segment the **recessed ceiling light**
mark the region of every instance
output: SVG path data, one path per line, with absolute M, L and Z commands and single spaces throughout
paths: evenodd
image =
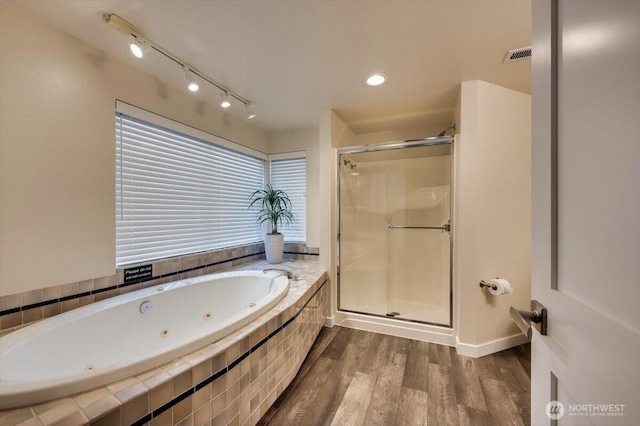
M 371 86 L 378 86 L 384 83 L 386 79 L 384 75 L 376 73 L 367 78 L 366 83 Z

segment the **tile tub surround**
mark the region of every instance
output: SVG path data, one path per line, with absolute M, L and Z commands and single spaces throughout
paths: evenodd
M 263 243 L 248 245 L 202 253 L 171 258 L 154 262 L 144 262 L 153 264 L 153 278 L 124 283 L 124 268 L 118 268 L 116 275 L 46 288 L 0 297 L 0 336 L 30 323 L 62 313 L 104 299 L 144 288 L 182 279 L 223 271 L 265 258 Z M 318 248 L 309 248 L 303 243 L 285 243 L 285 259 L 318 260 Z M 136 266 L 131 264 L 125 268 Z
M 262 243 L 253 244 L 214 251 L 182 256 L 141 264 L 153 264 L 153 277 L 147 279 L 128 282 L 124 282 L 124 269 L 137 266 L 131 265 L 116 269 L 116 275 L 45 288 L 28 292 L 4 296 L 0 300 L 0 330 L 6 330 L 46 318 L 98 301 L 144 288 L 182 279 L 218 272 L 264 258 L 264 247 Z
M 91 391 L 34 406 L 0 412 L 0 422 L 3 426 L 24 425 L 76 425 L 182 424 L 186 425 L 255 424 L 293 379 L 321 328 L 327 313 L 329 287 L 325 272 L 316 262 L 294 261 L 283 262 L 280 266 L 298 273 L 301 281 L 291 281 L 288 295 L 273 309 L 252 323 L 229 336 L 189 355 L 147 372 Z M 271 266 L 263 260 L 235 269 L 242 270 L 261 270 Z
M 319 260 L 319 248 L 307 247 L 305 243 L 289 242 L 285 242 L 283 256 L 283 260 Z

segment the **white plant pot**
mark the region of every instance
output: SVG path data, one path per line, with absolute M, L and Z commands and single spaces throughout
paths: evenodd
M 264 235 L 264 242 L 266 258 L 268 263 L 273 264 L 281 263 L 283 255 L 284 245 L 284 235 L 280 233 L 276 234 L 268 234 L 270 233 Z

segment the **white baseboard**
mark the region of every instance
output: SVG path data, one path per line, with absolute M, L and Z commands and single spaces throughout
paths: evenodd
M 460 342 L 458 337 L 453 335 L 453 330 L 445 328 L 423 324 L 402 322 L 394 319 L 379 318 L 360 314 L 348 313 L 338 311 L 334 316 L 325 318 L 324 327 L 331 327 L 338 325 L 351 328 L 396 336 L 456 347 L 456 351 L 460 355 L 477 358 L 511 348 L 525 343 L 529 340 L 522 333 L 498 339 L 477 345 Z
M 328 317 L 326 318 L 324 323 L 324 327 L 332 328 L 335 324 L 335 316 L 331 316 L 333 317 Z
M 466 343 L 460 342 L 456 336 L 456 350 L 459 356 L 460 355 L 476 358 L 482 357 L 494 353 L 514 347 L 528 342 L 528 338 L 521 334 L 520 334 L 498 339 L 478 345 L 474 345 Z
M 455 346 L 455 339 L 452 329 L 413 322 L 400 321 L 396 319 L 390 319 L 346 312 L 338 311 L 335 317 L 334 325 L 395 336 L 436 343 L 449 346 Z

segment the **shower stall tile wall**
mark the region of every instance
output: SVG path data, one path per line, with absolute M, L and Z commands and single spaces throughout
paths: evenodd
M 328 286 L 325 273 L 313 262 L 294 262 L 285 265 L 299 274 L 303 281 L 291 282 L 289 293 L 275 308 L 233 334 L 213 344 L 158 368 L 87 392 L 30 407 L 0 412 L 0 424 L 7 426 L 29 424 L 46 426 L 56 424 L 68 426 L 85 424 L 98 425 L 189 424 L 193 425 L 214 424 L 256 424 L 294 378 L 325 321 L 328 307 Z M 257 263 L 240 269 L 260 269 L 267 264 Z

